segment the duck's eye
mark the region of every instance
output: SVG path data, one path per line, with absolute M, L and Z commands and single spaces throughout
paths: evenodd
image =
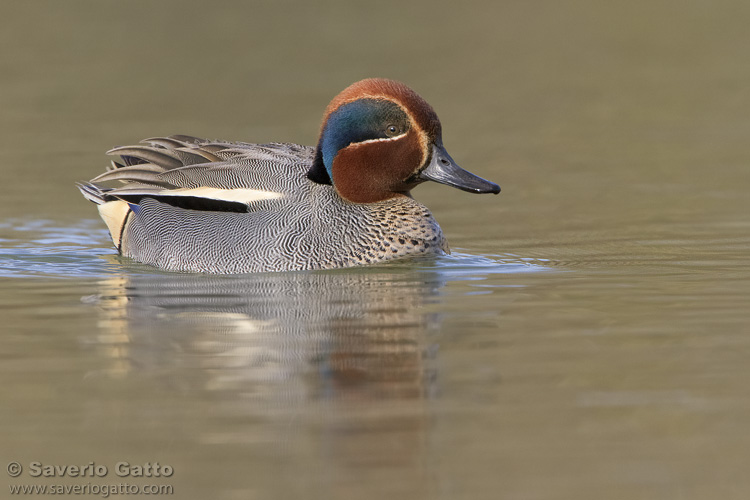
M 391 137 L 397 136 L 401 133 L 401 129 L 396 125 L 391 124 L 387 126 L 385 132 L 386 136 Z

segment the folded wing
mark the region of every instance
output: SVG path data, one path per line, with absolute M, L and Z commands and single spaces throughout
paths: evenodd
M 222 212 L 251 212 L 262 202 L 292 196 L 303 182 L 314 152 L 313 148 L 285 143 L 255 144 L 214 141 L 181 135 L 147 139 L 137 145 L 114 148 L 107 153 L 120 157 L 120 162 L 112 161 L 107 171 L 88 182 L 79 183 L 78 187 L 84 197 L 98 205 L 100 214 L 107 224 L 115 244 L 119 248 L 123 229 L 131 212 L 138 209 L 140 202 L 147 197 L 187 210 Z M 299 175 L 294 175 L 290 170 L 299 171 Z

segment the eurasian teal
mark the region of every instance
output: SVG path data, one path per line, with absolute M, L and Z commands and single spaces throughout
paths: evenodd
M 385 79 L 366 79 L 351 85 L 334 98 L 326 109 L 317 148 L 287 143 L 256 144 L 215 141 L 180 135 L 143 140 L 141 145 L 118 147 L 107 153 L 122 158 L 105 173 L 78 186 L 84 197 L 95 203 L 121 255 L 165 269 L 190 272 L 235 273 L 339 268 L 382 262 L 410 255 L 449 253 L 442 231 L 428 209 L 411 197 L 410 190 L 428 179 L 474 193 L 499 193 L 501 187 L 459 168 L 443 147 L 440 121 L 431 106 L 405 84 Z M 119 180 L 120 186 L 108 187 L 101 183 Z

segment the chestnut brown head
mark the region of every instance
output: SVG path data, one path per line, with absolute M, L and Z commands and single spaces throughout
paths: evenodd
M 325 112 L 314 163 L 307 175 L 311 180 L 323 184 L 332 184 L 341 197 L 353 203 L 372 203 L 400 196 L 408 196 L 411 189 L 423 181 L 431 180 L 476 193 L 500 193 L 500 187 L 459 168 L 443 147 L 441 124 L 432 107 L 414 91 L 399 82 L 385 79 L 366 79 L 351 85 L 334 98 Z

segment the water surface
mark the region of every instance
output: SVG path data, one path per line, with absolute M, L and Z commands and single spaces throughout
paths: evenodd
M 5 184 L 0 202 L 0 428 L 4 462 L 65 464 L 166 462 L 176 470 L 171 478 L 129 478 L 133 484 L 173 484 L 176 498 L 659 499 L 747 499 L 750 423 L 749 310 L 750 297 L 750 179 L 747 4 L 733 0 L 714 2 L 558 2 L 382 3 L 359 7 L 337 2 L 254 5 L 234 2 L 73 2 L 16 2 L 0 21 L 0 169 Z M 420 186 L 413 195 L 432 209 L 455 251 L 452 256 L 330 272 L 213 276 L 164 272 L 117 257 L 92 205 L 81 198 L 72 183 L 96 176 L 106 165 L 105 149 L 147 137 L 180 133 L 233 140 L 315 143 L 322 109 L 347 84 L 369 75 L 403 79 L 425 97 L 442 117 L 446 146 L 460 165 L 503 186 L 501 196 L 475 196 L 442 186 Z M 24 474 L 7 484 L 53 484 Z M 79 484 L 100 479 L 67 478 L 59 482 Z

